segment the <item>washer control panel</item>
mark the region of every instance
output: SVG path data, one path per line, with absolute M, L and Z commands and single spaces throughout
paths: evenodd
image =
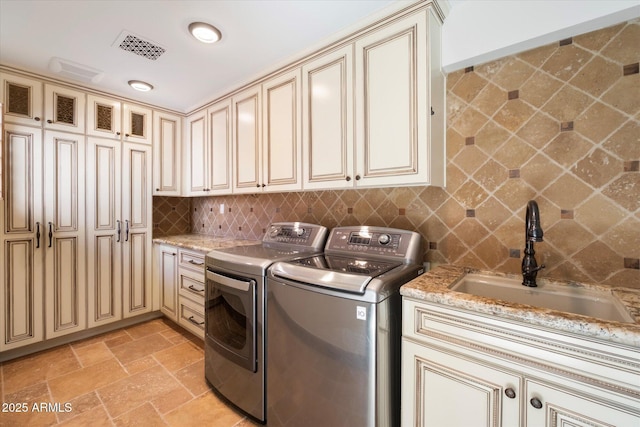
M 404 259 L 413 263 L 417 257 L 421 257 L 421 238 L 419 234 L 412 231 L 380 227 L 363 227 L 340 227 L 332 229 L 325 250 L 325 254 L 342 254 L 351 255 L 356 254 L 382 256 L 392 259 Z

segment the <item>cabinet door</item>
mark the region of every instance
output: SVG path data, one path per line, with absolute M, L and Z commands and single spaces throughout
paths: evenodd
M 9 74 L 2 73 L 0 76 L 2 99 L 4 114 L 3 120 L 8 123 L 23 124 L 33 126 L 41 126 L 43 115 L 43 84 L 39 81 Z
M 176 196 L 180 196 L 180 174 L 181 170 L 180 166 L 181 132 L 181 118 L 167 113 L 156 112 L 153 119 L 154 123 L 153 141 L 154 173 L 153 181 L 154 195 Z
M 303 187 L 311 189 L 332 188 L 353 188 L 353 156 L 354 152 L 353 139 L 353 47 L 349 45 L 302 66 L 302 98 L 304 114 L 302 118 L 303 164 Z
M 402 426 L 436 427 L 445 426 L 467 426 L 508 427 L 520 425 L 520 392 L 523 388 L 519 376 L 486 363 L 463 358 L 428 347 L 419 345 L 407 340 L 403 340 L 402 391 L 403 400 L 402 411 Z
M 122 319 L 122 255 L 123 227 L 121 217 L 121 145 L 120 141 L 88 137 L 87 149 L 86 178 L 87 232 L 87 262 L 88 326 L 95 327 Z
M 41 341 L 43 337 L 43 252 L 45 248 L 42 197 L 42 139 L 40 130 L 21 126 L 5 125 L 3 137 L 4 201 L 1 212 L 3 229 L 0 251 L 0 269 L 3 273 L 2 278 L 2 290 L 0 294 L 1 315 L 0 320 L 0 351 L 7 350 Z
M 86 97 L 85 93 L 67 88 L 48 84 L 45 84 L 45 100 L 44 115 L 45 121 L 44 125 L 46 129 L 78 133 L 85 133 L 85 109 Z
M 100 97 L 93 95 L 87 95 L 88 108 L 87 121 L 87 134 L 95 136 L 108 138 L 121 139 L 122 129 L 122 109 L 121 102 L 108 98 Z
M 417 183 L 427 183 L 427 123 L 428 75 L 427 46 L 427 11 L 423 10 L 395 22 L 356 41 L 356 139 L 356 179 L 359 186 L 391 185 Z
M 152 110 L 135 104 L 123 104 L 123 126 L 124 134 L 123 141 L 146 144 L 152 144 Z
M 262 184 L 266 184 L 265 191 L 298 190 L 302 188 L 301 165 L 301 107 L 300 82 L 301 78 L 300 69 L 294 70 L 274 78 L 264 83 L 262 96 L 263 104 L 262 111 L 263 115 L 262 126 L 263 130 L 262 149 L 263 168 Z
M 575 390 L 569 390 L 550 384 L 530 380 L 526 380 L 526 388 L 525 417 L 527 426 L 576 426 L 585 427 L 636 426 L 640 425 L 640 409 L 636 404 L 632 407 L 625 409 L 613 401 L 609 402 L 602 398 L 595 398 L 595 393 L 590 395 L 580 393 Z
M 148 312 L 152 310 L 152 290 L 151 286 L 152 280 L 152 225 L 152 193 L 151 189 L 152 167 L 151 146 L 124 143 L 123 148 L 122 175 L 122 211 L 123 225 L 122 258 L 123 317 L 129 317 Z
M 233 111 L 233 144 L 234 166 L 233 193 L 250 193 L 261 192 L 264 185 L 262 178 L 261 135 L 261 117 L 260 113 L 261 103 L 260 85 L 257 85 L 246 90 L 233 97 L 232 101 Z
M 46 228 L 45 269 L 45 291 L 46 335 L 47 339 L 86 329 L 85 234 L 85 187 L 85 136 L 58 132 L 46 131 L 44 143 L 44 169 L 45 173 L 44 186 L 45 211 L 44 224 Z
M 178 309 L 178 265 L 177 248 L 171 246 L 159 245 L 157 247 L 159 266 L 159 283 L 158 281 L 160 300 L 160 310 L 168 317 L 175 322 L 179 321 L 177 317 Z
M 209 134 L 208 170 L 209 182 L 208 187 L 211 191 L 211 194 L 227 194 L 231 193 L 232 185 L 231 181 L 232 161 L 231 99 L 227 99 L 211 106 L 207 111 L 208 116 Z
M 186 171 L 186 182 L 185 195 L 205 195 L 208 190 L 208 167 L 209 169 L 206 113 L 203 111 L 192 115 L 187 118 L 186 157 L 185 165 Z

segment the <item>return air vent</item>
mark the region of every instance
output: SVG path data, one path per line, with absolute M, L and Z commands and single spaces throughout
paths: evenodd
M 158 59 L 167 50 L 153 42 L 144 39 L 126 30 L 124 30 L 119 36 L 113 45 L 125 51 L 131 52 L 135 54 L 154 61 Z
M 54 72 L 68 78 L 88 83 L 97 83 L 104 77 L 104 73 L 100 70 L 77 63 L 57 57 L 52 57 L 49 63 L 49 69 Z

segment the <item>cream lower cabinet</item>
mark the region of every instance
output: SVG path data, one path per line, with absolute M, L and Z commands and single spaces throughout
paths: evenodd
M 156 262 L 155 269 L 155 281 L 158 292 L 160 309 L 165 316 L 183 327 L 202 339 L 204 338 L 204 303 L 205 281 L 205 253 L 185 249 L 163 244 L 157 244 L 154 249 Z
M 151 189 L 151 147 L 147 145 L 131 144 L 112 140 L 89 137 L 87 152 L 87 246 L 89 255 L 87 265 L 88 289 L 88 321 L 90 328 L 152 311 L 151 290 L 151 270 L 152 266 L 151 219 L 152 204 Z
M 446 426 L 450 427 L 493 426 L 603 426 L 634 427 L 640 425 L 640 362 L 637 349 L 614 343 L 604 342 L 564 333 L 559 333 L 442 306 L 403 298 L 402 382 L 402 426 Z
M 178 323 L 186 329 L 190 331 L 197 336 L 204 339 L 204 323 L 205 309 L 204 305 L 205 279 L 205 253 L 190 250 L 180 249 L 178 253 L 178 262 L 179 266 L 178 275 Z
M 0 259 L 3 275 L 1 302 L 2 309 L 0 350 L 4 351 L 86 329 L 86 305 L 84 214 L 84 136 L 57 132 L 46 131 L 43 140 L 41 129 L 6 124 L 3 137 L 4 144 L 5 196 L 2 212 L 3 219 L 2 244 Z
M 155 271 L 157 275 L 156 284 L 159 296 L 159 304 L 161 312 L 166 316 L 177 323 L 178 304 L 177 299 L 178 293 L 178 248 L 166 245 L 155 245 L 156 266 Z

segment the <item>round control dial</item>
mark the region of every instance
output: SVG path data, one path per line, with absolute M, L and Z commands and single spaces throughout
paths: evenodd
M 298 228 L 294 230 L 295 235 L 298 237 L 300 237 L 304 235 L 304 229 L 302 228 Z
M 390 243 L 391 242 L 391 238 L 390 235 L 386 234 L 381 234 L 378 238 L 378 243 L 381 245 L 386 245 Z
M 277 227 L 272 227 L 269 234 L 270 234 L 270 237 L 275 238 L 279 233 L 280 229 Z

